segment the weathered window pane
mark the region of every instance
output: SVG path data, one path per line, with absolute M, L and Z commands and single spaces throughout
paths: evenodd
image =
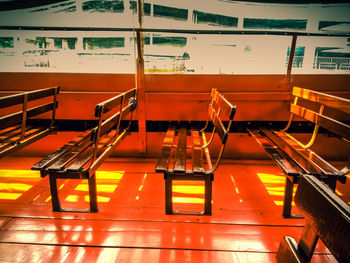
M 164 17 L 169 18 L 183 20 L 187 20 L 188 18 L 188 10 L 164 6 L 158 5 L 154 5 L 154 10 L 153 12 L 154 16 Z
M 257 29 L 286 29 L 305 30 L 306 28 L 307 20 L 282 19 L 264 19 L 248 18 L 244 18 L 243 26 L 244 28 Z
M 0 37 L 0 48 L 14 48 L 14 38 L 12 37 Z
M 84 49 L 93 50 L 101 49 L 116 48 L 124 47 L 125 45 L 125 39 L 121 37 L 115 38 L 111 38 L 108 37 L 104 38 L 85 38 L 83 39 L 83 43 Z
M 215 14 L 201 12 L 196 10 L 193 11 L 194 17 L 195 24 L 196 23 L 202 23 L 212 25 L 220 26 L 233 27 L 237 27 L 238 22 L 238 18 L 236 17 L 232 17 Z
M 153 39 L 153 44 L 156 45 L 161 45 L 174 46 L 181 47 L 186 46 L 187 38 L 185 37 L 164 37 L 154 36 Z
M 123 12 L 124 10 L 124 2 L 121 0 L 110 1 L 106 1 L 102 0 L 103 1 L 90 1 L 84 2 L 82 7 L 83 11 L 98 12 Z

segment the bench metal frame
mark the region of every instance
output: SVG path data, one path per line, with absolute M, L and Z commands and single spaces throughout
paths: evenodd
M 129 130 L 132 120 L 133 112 L 136 107 L 136 89 L 132 89 L 110 99 L 96 105 L 95 110 L 95 117 L 98 117 L 98 126 L 81 134 L 33 166 L 31 170 L 40 170 L 42 178 L 49 174 L 50 187 L 53 211 L 88 212 L 98 212 L 97 201 L 96 178 L 95 172 L 102 163 L 123 140 L 129 132 Z M 57 179 L 87 179 L 88 183 L 90 203 L 90 209 L 69 209 L 61 207 L 57 187 Z M 120 128 L 122 119 L 128 115 L 130 115 L 128 126 L 124 129 Z M 105 115 L 113 110 L 117 112 L 115 113 L 105 119 Z
M 328 94 L 300 88 L 295 86 L 292 93 L 295 97 L 293 102 L 290 106 L 290 117 L 287 125 L 282 131 L 274 131 L 264 127 L 255 128 L 248 128 L 248 132 L 253 136 L 271 158 L 279 165 L 286 176 L 286 180 L 283 211 L 283 217 L 300 217 L 299 215 L 291 215 L 293 190 L 294 184 L 297 184 L 301 175 L 306 174 L 314 175 L 328 184 L 331 189 L 335 190 L 337 180 L 344 184 L 346 180 L 346 175 L 349 171 L 350 163 L 340 171 L 311 149 L 316 141 L 318 135 L 319 127 L 325 128 L 332 134 L 338 137 L 346 143 L 350 142 L 350 126 L 346 122 L 350 117 L 350 100 Z M 314 130 L 308 143 L 302 143 L 291 134 L 287 132 L 290 127 L 294 116 L 300 117 L 309 122 L 314 123 Z M 333 114 L 337 114 L 338 119 L 334 118 Z M 334 112 L 329 116 L 329 110 Z
M 194 129 L 188 130 L 184 127 L 177 130 L 173 127 L 169 127 L 164 140 L 162 150 L 156 166 L 156 173 L 164 173 L 165 185 L 165 210 L 166 214 L 192 214 L 196 215 L 200 214 L 207 215 L 212 215 L 212 182 L 214 179 L 214 173 L 220 164 L 232 123 L 236 110 L 236 106 L 233 106 L 214 88 L 211 93 L 211 102 L 209 106 L 209 112 L 207 122 L 204 128 L 199 131 Z M 205 192 L 204 195 L 204 212 L 182 211 L 173 211 L 172 192 L 173 180 L 185 180 L 204 181 Z M 214 134 L 217 134 L 222 144 L 219 155 L 213 167 L 209 151 L 209 147 L 213 140 Z M 192 150 L 192 169 L 186 169 L 186 154 L 187 150 Z M 206 137 L 205 131 L 210 121 L 214 126 L 209 142 Z M 187 146 L 187 134 L 191 134 L 192 145 Z M 226 128 L 221 120 L 222 115 L 228 119 L 228 123 Z M 178 140 L 175 145 L 174 138 L 178 134 Z M 171 159 L 174 159 L 174 164 L 170 165 Z M 204 154 L 205 160 L 202 159 Z M 207 167 L 204 166 L 206 161 Z
M 4 157 L 38 140 L 55 131 L 56 130 L 55 121 L 56 110 L 58 106 L 58 102 L 57 100 L 59 92 L 59 87 L 54 87 L 50 88 L 42 89 L 3 97 L 0 98 L 0 109 L 21 105 L 22 110 L 2 117 L 0 119 L 0 158 Z M 46 126 L 42 126 L 28 125 L 28 119 L 50 111 L 52 111 L 50 124 Z M 43 103 L 40 99 L 45 99 L 52 96 L 52 102 L 46 103 L 48 102 Z M 40 105 L 32 106 L 34 100 L 36 104 L 42 103 Z

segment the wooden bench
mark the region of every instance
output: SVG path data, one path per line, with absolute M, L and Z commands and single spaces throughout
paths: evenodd
M 155 171 L 164 174 L 165 184 L 165 206 L 166 214 L 200 214 L 211 215 L 212 205 L 212 182 L 214 178 L 214 173 L 220 163 L 230 130 L 231 124 L 236 111 L 236 106 L 233 106 L 214 88 L 211 93 L 211 102 L 209 106 L 209 114 L 207 124 L 202 130 L 189 129 L 182 127 L 178 129 L 171 127 L 167 130 L 160 156 L 157 163 Z M 204 212 L 197 213 L 193 212 L 187 212 L 173 211 L 172 192 L 172 186 L 173 180 L 195 180 L 204 181 L 205 192 L 204 197 Z M 221 142 L 221 149 L 215 165 L 213 167 L 208 147 L 212 141 L 215 134 L 217 134 Z M 210 120 L 214 126 L 210 140 L 207 142 L 205 131 L 208 125 Z M 229 120 L 226 129 L 221 119 L 222 114 Z M 187 136 L 190 135 L 191 145 L 187 146 Z M 192 158 L 187 158 L 187 150 L 191 152 Z
M 55 123 L 55 117 L 56 109 L 58 105 L 57 98 L 59 91 L 59 87 L 53 87 L 7 96 L 0 98 L 0 108 L 7 112 L 11 112 L 11 113 L 0 118 L 0 158 L 4 157 L 40 139 L 56 130 Z M 34 124 L 28 123 L 28 119 L 50 111 L 52 112 L 51 117 L 51 121 L 47 124 L 36 125 Z M 47 101 L 51 96 L 53 101 L 48 103 Z M 22 111 L 18 111 L 20 107 Z
M 294 184 L 297 184 L 301 175 L 306 174 L 314 175 L 329 185 L 331 189 L 335 190 L 337 180 L 344 184 L 346 180 L 346 174 L 349 170 L 349 165 L 340 171 L 311 149 L 317 138 L 319 127 L 323 127 L 330 134 L 339 138 L 343 144 L 349 143 L 350 137 L 350 126 L 346 121 L 350 121 L 350 100 L 315 91 L 294 87 L 293 89 L 294 101 L 290 106 L 291 115 L 286 128 L 280 131 L 275 131 L 264 127 L 252 128 L 248 128 L 249 132 L 263 148 L 266 152 L 282 169 L 286 177 L 283 213 L 283 217 L 299 217 L 291 214 L 293 190 Z M 287 132 L 291 125 L 294 115 L 298 116 L 314 124 L 314 130 L 309 142 L 303 143 Z
M 295 197 L 295 203 L 304 216 L 306 221 L 299 243 L 297 244 L 293 237 L 285 236 L 281 242 L 277 254 L 277 261 L 283 263 L 297 263 L 310 262 L 319 237 L 336 259 L 340 262 L 350 262 L 350 207 L 336 195 L 323 183 L 313 176 L 305 175 L 300 180 Z
M 113 150 L 126 136 L 130 127 L 132 118 L 132 114 L 136 107 L 136 89 L 133 89 L 96 105 L 95 112 L 95 117 L 98 117 L 98 126 L 90 130 L 86 131 L 67 143 L 55 152 L 51 154 L 33 166 L 32 170 L 40 170 L 42 177 L 49 175 L 53 211 L 98 212 L 97 200 L 95 172 L 105 159 L 111 154 Z M 90 203 L 90 209 L 69 209 L 61 208 L 56 181 L 58 179 L 88 179 L 88 183 Z M 128 115 L 130 115 L 129 124 L 125 129 L 121 129 L 121 120 Z M 105 120 L 106 113 L 108 116 Z

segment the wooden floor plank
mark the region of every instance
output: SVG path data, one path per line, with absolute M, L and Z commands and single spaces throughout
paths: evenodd
M 284 177 L 279 168 L 271 163 L 262 165 L 253 163 L 241 164 L 224 162 L 216 172 L 213 187 L 213 216 L 164 215 L 164 179 L 154 172 L 156 160 L 148 162 L 122 161 L 110 158 L 105 161 L 97 173 L 97 194 L 100 198 L 98 213 L 69 213 L 52 212 L 48 179 L 22 170 L 11 170 L 8 161 L 0 160 L 0 183 L 3 187 L 0 194 L 9 193 L 20 194 L 14 200 L 0 199 L 0 262 L 31 262 L 40 260 L 42 262 L 91 262 L 121 262 L 275 262 L 275 254 L 283 235 L 289 235 L 299 239 L 304 219 L 285 219 L 281 216 L 283 199 Z M 87 180 L 57 180 L 62 202 L 71 207 L 87 204 Z M 174 196 L 183 198 L 185 206 L 187 200 L 200 199 L 202 194 L 201 186 L 196 182 L 185 181 L 177 183 Z M 311 262 L 334 262 L 334 258 L 320 241 L 316 249 L 316 253 Z M 10 158 L 17 169 L 30 169 L 30 164 L 24 163 L 31 159 Z M 349 183 L 337 186 L 344 199 L 350 199 L 350 188 Z

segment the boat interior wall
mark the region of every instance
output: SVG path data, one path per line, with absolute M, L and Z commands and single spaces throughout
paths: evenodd
M 291 86 L 285 84 L 285 75 L 237 75 L 157 74 L 145 74 L 145 94 L 147 137 L 147 157 L 155 157 L 159 154 L 161 147 L 158 137 L 163 137 L 166 130 L 156 128 L 150 130 L 149 126 L 154 122 L 161 122 L 166 125 L 167 121 L 206 121 L 207 107 L 211 88 L 216 87 L 228 100 L 239 108 L 235 117 L 236 122 L 245 125 L 251 122 L 264 122 L 268 125 L 279 125 L 289 119 L 288 105 L 291 101 Z M 135 74 L 96 74 L 74 73 L 0 73 L 0 81 L 1 85 L 0 96 L 4 96 L 19 92 L 50 86 L 59 85 L 61 89 L 56 119 L 66 122 L 65 131 L 70 130 L 74 131 L 87 129 L 85 121 L 95 120 L 92 111 L 96 104 L 131 88 L 135 86 Z M 349 87 L 344 84 L 350 83 L 350 75 L 293 75 L 292 80 L 293 85 L 324 92 L 330 92 L 336 96 L 350 97 Z M 269 159 L 264 153 L 247 134 L 244 130 L 234 129 L 234 134 L 230 136 L 224 158 Z M 55 139 L 50 138 L 42 140 L 17 152 L 16 155 L 29 156 L 43 156 L 48 154 L 77 135 L 74 132 L 59 132 Z M 137 145 L 137 127 L 133 134 L 119 146 L 118 155 L 131 156 L 140 154 L 133 150 Z M 348 151 L 339 145 L 332 144 L 337 151 L 328 148 L 317 152 L 325 153 L 325 158 L 336 161 Z M 326 134 L 320 134 L 319 140 L 333 140 Z M 196 114 L 189 114 L 189 112 L 196 112 Z M 213 150 L 213 156 L 217 155 Z

